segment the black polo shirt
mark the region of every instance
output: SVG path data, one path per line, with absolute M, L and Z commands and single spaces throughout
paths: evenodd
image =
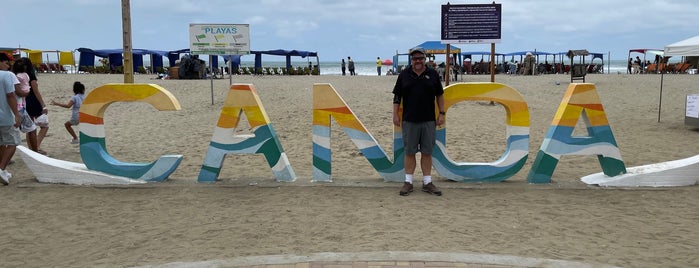
M 412 70 L 412 66 L 409 66 L 399 74 L 393 90 L 394 98 L 393 103 L 398 104 L 403 103 L 403 109 L 402 120 L 410 122 L 424 122 L 436 120 L 435 108 L 436 102 L 436 97 L 443 95 L 444 91 L 437 71 L 426 67 L 425 71 L 419 76 Z

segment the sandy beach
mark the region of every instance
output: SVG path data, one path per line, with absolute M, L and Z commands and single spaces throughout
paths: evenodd
M 196 181 L 231 81 L 227 79 L 212 80 L 156 80 L 154 75 L 135 75 L 136 83 L 155 83 L 170 91 L 181 103 L 181 111 L 159 112 L 145 103 L 118 103 L 111 105 L 104 116 L 108 151 L 119 160 L 147 162 L 165 154 L 184 154 L 184 160 L 167 182 L 135 186 L 80 186 L 39 184 L 17 154 L 8 169 L 13 175 L 10 186 L 0 187 L 2 223 L 0 245 L 3 267 L 119 267 L 276 254 L 306 254 L 324 252 L 412 251 L 423 252 L 473 252 L 578 261 L 629 267 L 699 267 L 699 187 L 621 189 L 587 186 L 579 178 L 602 170 L 595 156 L 563 156 L 553 175 L 551 184 L 532 185 L 525 182 L 528 172 L 569 83 L 568 75 L 513 76 L 497 75 L 495 81 L 517 89 L 527 101 L 531 117 L 529 161 L 521 171 L 505 182 L 490 184 L 455 183 L 434 173 L 435 182 L 445 194 L 438 198 L 418 191 L 405 198 L 397 195 L 400 184 L 385 182 L 336 124 L 332 129 L 333 183 L 312 182 L 312 88 L 314 83 L 331 83 L 386 152 L 392 152 L 391 99 L 396 76 L 234 76 L 232 82 L 254 84 L 298 179 L 290 183 L 277 182 L 262 155 L 227 155 L 218 183 L 202 184 Z M 596 85 L 627 168 L 699 155 L 699 130 L 684 126 L 686 94 L 699 94 L 696 83 L 699 76 L 669 74 L 664 77 L 661 122 L 658 122 L 660 75 L 590 74 L 585 81 Z M 450 108 L 447 118 L 449 156 L 460 162 L 490 162 L 500 158 L 505 148 L 505 112 L 502 106 L 470 101 Z M 89 91 L 106 83 L 123 83 L 123 75 L 65 74 L 39 74 L 39 85 L 45 101 L 70 99 L 72 82 L 81 80 Z M 63 126 L 71 110 L 49 105 L 50 130 L 41 147 L 53 158 L 81 163 L 78 146 L 70 144 L 70 137 Z M 460 76 L 460 82 L 489 82 L 490 76 Z M 249 132 L 243 120 L 239 134 Z

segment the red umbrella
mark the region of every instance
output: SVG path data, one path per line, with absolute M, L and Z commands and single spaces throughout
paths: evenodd
M 393 65 L 393 64 L 392 60 L 388 59 L 387 59 L 383 61 L 382 64 L 383 65 Z

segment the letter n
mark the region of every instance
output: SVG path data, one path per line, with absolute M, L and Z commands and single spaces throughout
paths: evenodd
M 330 118 L 334 118 L 369 162 L 386 181 L 404 181 L 403 161 L 391 162 L 385 152 L 374 138 L 368 131 L 333 87 L 329 84 L 314 84 L 313 91 L 313 181 L 332 181 L 331 177 Z M 403 144 L 400 129 L 394 128 L 394 159 L 403 159 Z
M 294 181 L 296 176 L 280 143 L 277 135 L 262 104 L 254 86 L 250 84 L 235 84 L 231 86 L 220 115 L 201 170 L 198 178 L 198 182 L 213 182 L 217 180 L 226 154 L 247 154 L 258 153 L 263 154 L 272 170 L 277 181 Z M 244 113 L 253 131 L 253 135 L 235 135 L 234 131 L 238 124 L 242 113 Z
M 626 173 L 626 169 L 616 142 L 594 84 L 586 83 L 574 83 L 569 86 L 559 107 L 526 180 L 531 183 L 550 183 L 552 175 L 559 160 L 562 155 L 597 155 L 604 174 L 608 176 L 615 176 Z M 582 115 L 589 136 L 572 137 L 575 127 Z

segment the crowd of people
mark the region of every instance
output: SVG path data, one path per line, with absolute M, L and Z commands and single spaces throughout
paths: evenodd
M 48 112 L 40 91 L 35 68 L 29 58 L 23 57 L 17 59 L 4 53 L 0 53 L 0 87 L 6 98 L 0 98 L 0 182 L 5 185 L 9 184 L 12 174 L 6 170 L 8 166 L 13 163 L 12 158 L 16 152 L 16 147 L 22 143 L 21 132 L 26 135 L 27 148 L 41 154 L 46 154 L 40 146 L 49 129 Z M 77 143 L 78 139 L 71 126 L 78 124 L 77 113 L 84 97 L 79 100 L 72 100 L 67 104 L 51 103 L 64 107 L 74 109 L 75 119 L 71 118 L 66 124 L 66 128 L 73 137 L 72 143 Z M 84 86 L 82 86 L 82 94 L 84 94 Z

